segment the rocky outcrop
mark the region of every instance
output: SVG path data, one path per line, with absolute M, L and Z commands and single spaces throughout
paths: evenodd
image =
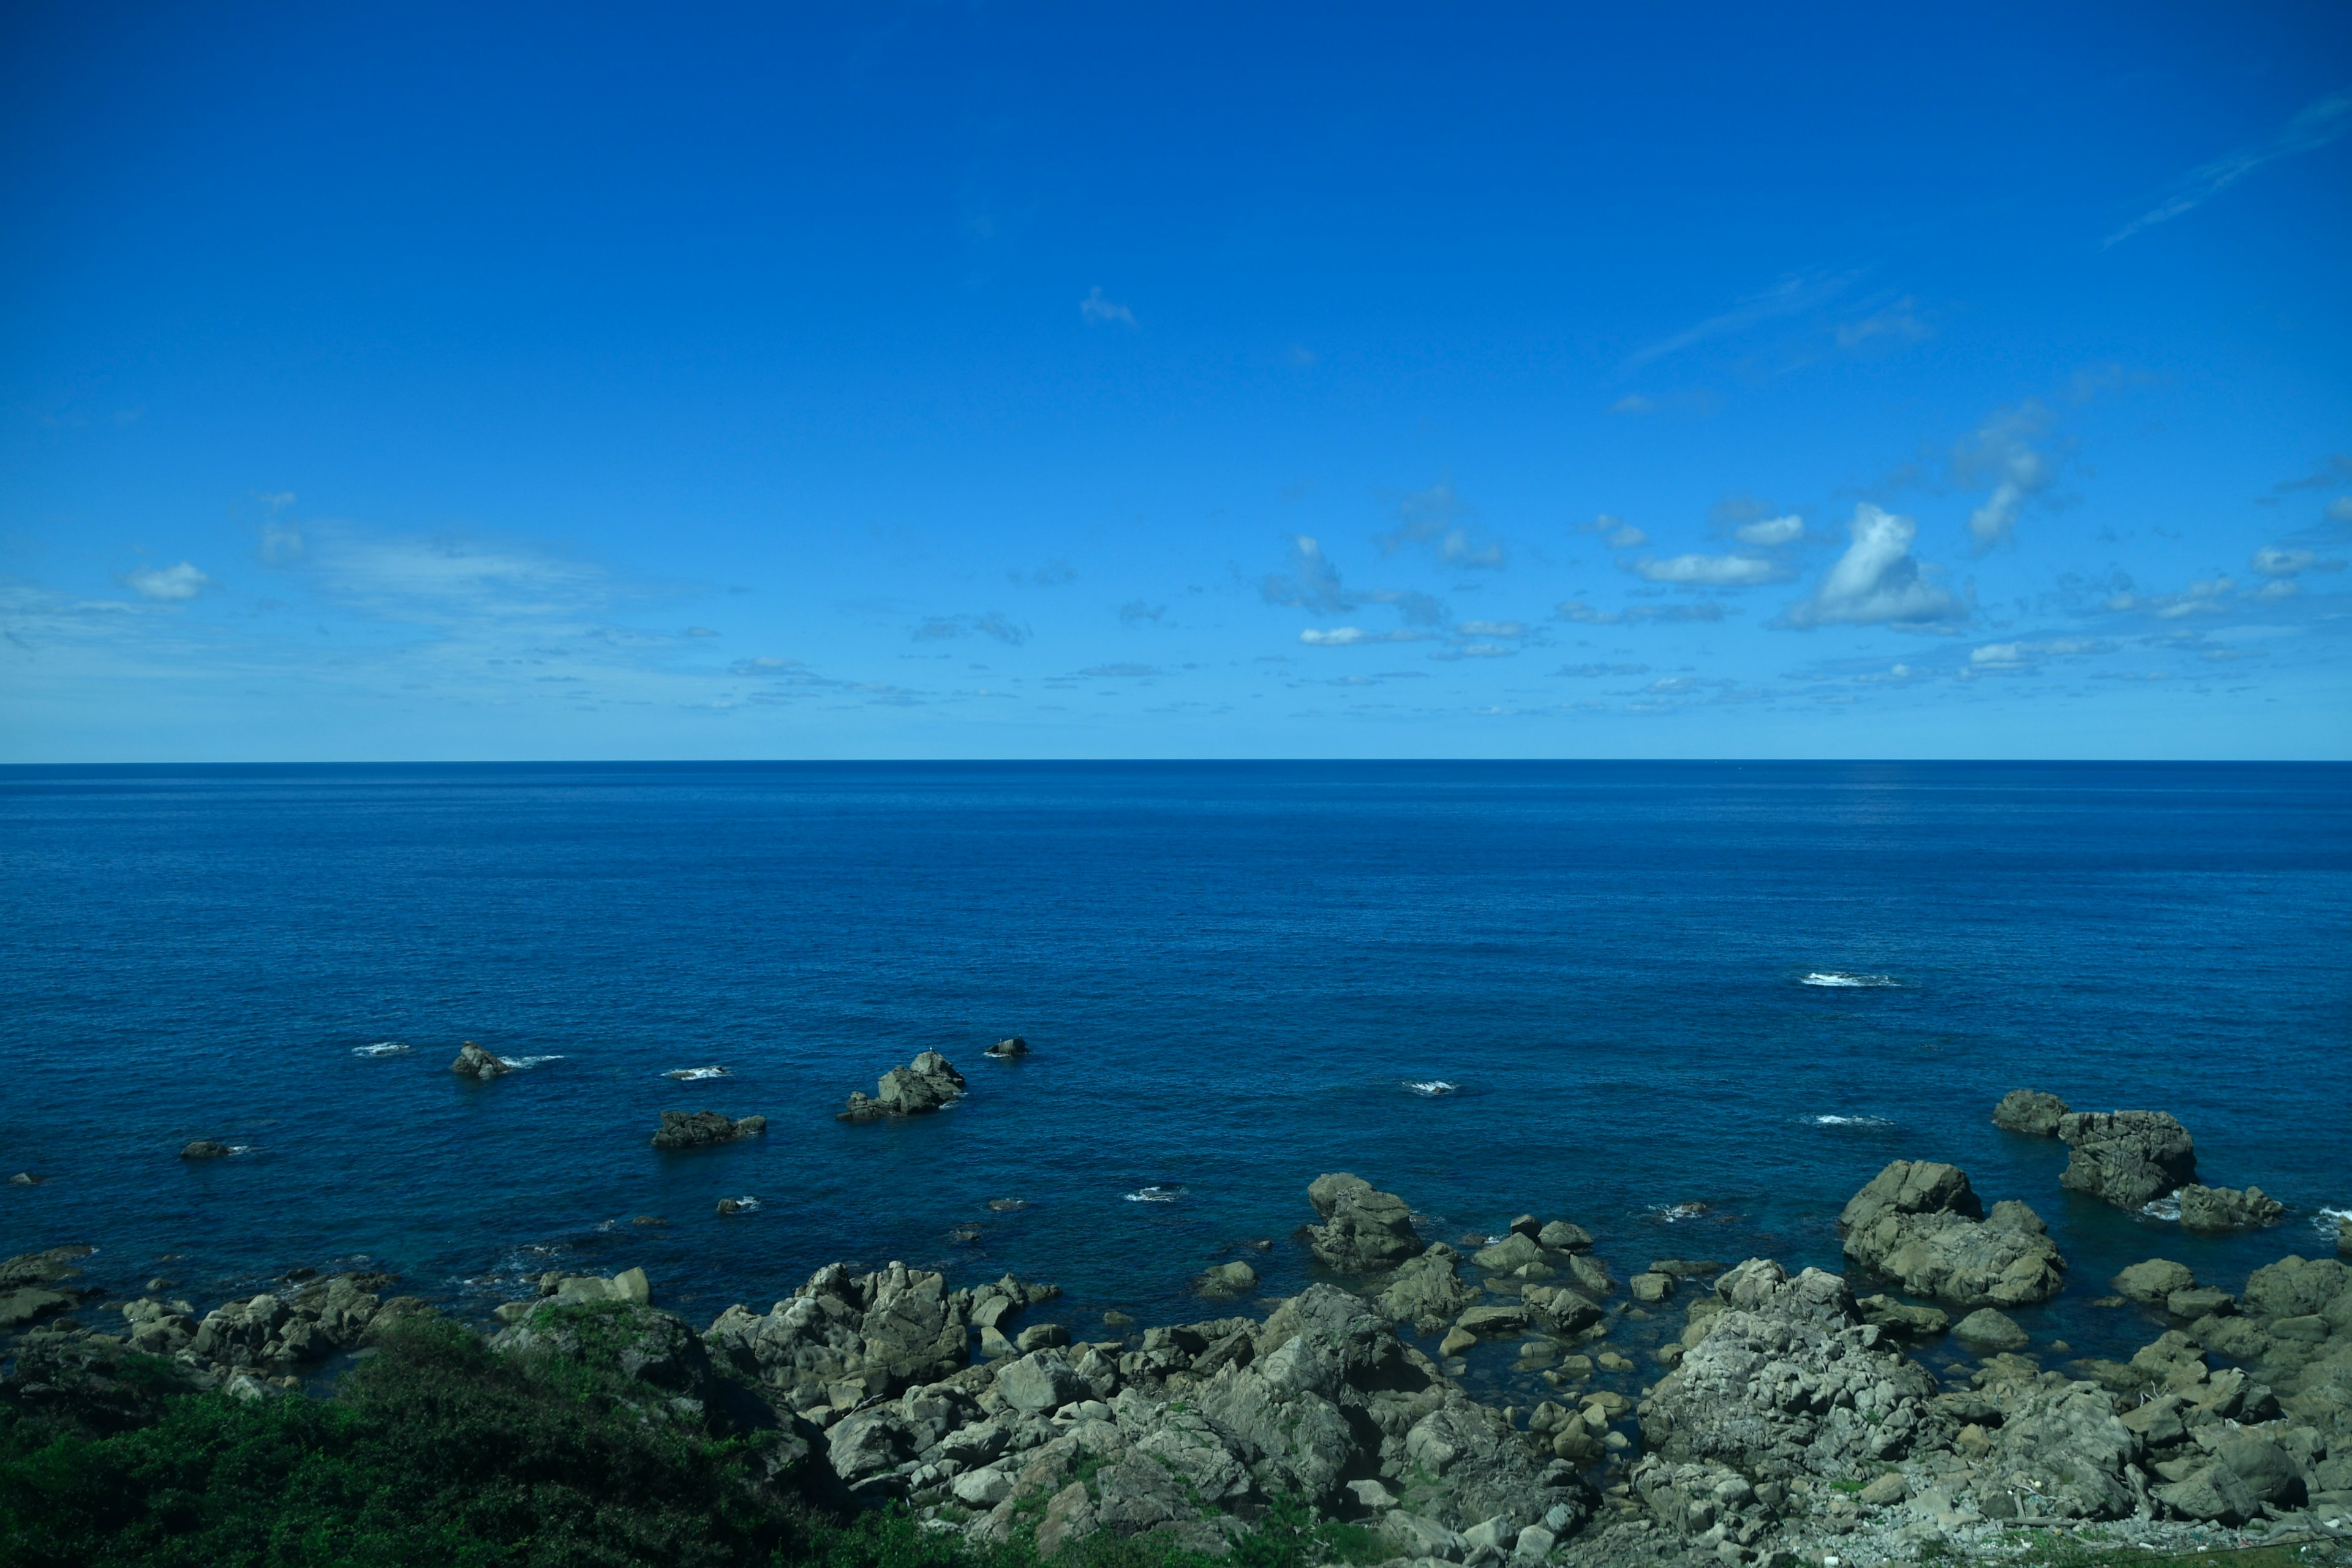
M 2118 1293 L 2130 1300 L 2143 1304 L 2158 1305 L 2166 1302 L 2172 1294 L 2192 1289 L 2196 1282 L 2192 1271 L 2186 1266 L 2169 1259 L 2155 1258 L 2127 1267 L 2114 1277 L 2112 1283 Z
M 1972 1488 L 1976 1506 L 1992 1519 L 2106 1520 L 2130 1515 L 2137 1500 L 2133 1463 L 2140 1455 L 2141 1441 L 2117 1416 L 2113 1397 L 2095 1383 L 2057 1380 L 2046 1384 L 2038 1380 L 2008 1385 L 1999 1405 L 1999 1426 L 1990 1437 L 1990 1450 L 1975 1468 Z
M 1395 1194 L 1380 1191 L 1349 1173 L 1319 1175 L 1308 1187 L 1308 1199 L 1325 1224 L 1305 1227 L 1314 1255 L 1328 1267 L 1345 1273 L 1369 1273 L 1393 1268 L 1423 1253 L 1423 1246 L 1412 1225 L 1410 1206 Z
M 69 1245 L 13 1257 L 0 1264 L 0 1331 L 16 1330 L 55 1312 L 68 1309 L 100 1292 L 83 1290 L 63 1283 L 80 1275 L 76 1263 L 96 1251 L 89 1245 Z
M 1679 1366 L 1658 1383 L 1640 1408 L 1645 1447 L 1670 1462 L 1727 1465 L 1759 1479 L 1803 1474 L 1842 1479 L 1868 1462 L 1903 1458 L 1926 1431 L 1933 1379 L 1904 1357 L 1885 1331 L 1864 1321 L 1843 1279 L 1811 1268 L 1792 1279 L 1769 1259 L 1750 1259 L 1717 1279 L 1709 1312 L 1692 1311 L 1700 1334 L 1694 1343 L 1688 1331 Z
M 2068 1106 L 2057 1096 L 2036 1090 L 2021 1089 L 2009 1091 L 1997 1105 L 1991 1117 L 1994 1126 L 2024 1135 L 2047 1138 L 2058 1136 L 2060 1120 L 2068 1114 Z
M 2167 1113 L 2149 1111 L 2069 1113 L 2059 1120 L 2058 1135 L 2070 1148 L 2070 1160 L 2060 1179 L 2063 1186 L 2119 1206 L 2135 1210 L 2196 1180 L 2193 1140 L 2181 1123 Z
M 696 1112 L 661 1111 L 660 1125 L 649 1142 L 655 1149 L 676 1151 L 719 1145 L 765 1133 L 767 1118 L 756 1115 L 735 1119 L 708 1110 Z
M 1407 1260 L 1390 1277 L 1378 1299 L 1379 1307 L 1392 1321 L 1410 1323 L 1419 1334 L 1433 1335 L 1443 1332 L 1446 1325 L 1479 1300 L 1479 1291 L 1461 1279 L 1456 1269 L 1461 1255 L 1453 1247 L 1442 1242 L 1431 1245 L 1420 1257 Z
M 2252 1186 L 2242 1190 L 2207 1186 L 2191 1183 L 2179 1188 L 2180 1222 L 2186 1229 L 2211 1233 L 2265 1227 L 2278 1223 L 2284 1214 L 2284 1205 L 2265 1195 L 2259 1187 Z
M 1258 1274 L 1247 1262 L 1233 1261 L 1207 1268 L 1195 1280 L 1195 1290 L 1201 1295 L 1218 1298 L 1232 1298 L 1246 1296 L 1255 1291 L 1258 1284 Z
M 1905 1291 L 1970 1307 L 2008 1307 L 2046 1301 L 2062 1289 L 2065 1264 L 2037 1215 L 2021 1202 L 2003 1201 L 1987 1217 L 1964 1173 L 1947 1163 L 1893 1161 L 1849 1202 L 1841 1216 L 1847 1258 L 1899 1283 Z
M 1030 1048 L 1022 1037 L 1013 1037 L 1002 1039 L 986 1048 L 984 1055 L 992 1058 L 1006 1059 L 1022 1057 L 1029 1054 Z
M 364 1342 L 390 1305 L 378 1293 L 394 1279 L 383 1274 L 342 1274 L 310 1280 L 292 1291 L 262 1293 L 218 1307 L 197 1321 L 185 1302 L 137 1301 L 122 1308 L 133 1347 L 158 1355 L 172 1355 L 223 1385 L 241 1374 L 262 1378 L 278 1377 Z
M 180 1152 L 180 1157 L 186 1160 L 208 1160 L 226 1157 L 233 1152 L 230 1147 L 215 1140 L 200 1139 L 188 1142 Z
M 466 1041 L 451 1065 L 451 1070 L 458 1075 L 484 1080 L 513 1071 L 512 1064 L 470 1041 Z
M 853 1092 L 838 1119 L 855 1121 L 923 1114 L 939 1110 L 964 1095 L 967 1081 L 940 1052 L 927 1050 L 916 1056 L 908 1066 L 891 1069 L 879 1079 L 877 1094 L 869 1098 L 861 1091 Z

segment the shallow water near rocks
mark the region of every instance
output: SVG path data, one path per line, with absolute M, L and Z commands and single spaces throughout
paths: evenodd
M 39 1186 L 0 1186 L 0 1254 L 89 1240 L 90 1278 L 129 1293 L 157 1274 L 205 1306 L 299 1265 L 394 1268 L 415 1291 L 481 1312 L 542 1270 L 647 1269 L 660 1300 L 702 1321 L 736 1300 L 762 1308 L 832 1259 L 1057 1280 L 1082 1333 L 1115 1307 L 1150 1323 L 1226 1313 L 1189 1289 L 1208 1264 L 1244 1258 L 1273 1298 L 1314 1277 L 1297 1230 L 1316 1173 L 1348 1168 L 1410 1200 L 1429 1239 L 1487 1238 L 1524 1210 L 1584 1224 L 1619 1279 L 1665 1257 L 1840 1266 L 1836 1213 L 1891 1158 L 1955 1161 L 1986 1200 L 2025 1198 L 2074 1265 L 2059 1300 L 2016 1315 L 2045 1358 L 2126 1352 L 2159 1325 L 2092 1302 L 2121 1265 L 2162 1253 L 2227 1289 L 2285 1252 L 2326 1253 L 2325 1211 L 2352 1196 L 2352 768 L 2254 764 L 667 764 L 0 769 L 0 1138 Z M 2054 1090 L 2079 1109 L 2162 1108 L 2190 1126 L 2207 1182 L 2260 1185 L 2291 1206 L 2277 1230 L 2211 1239 L 2062 1193 L 2063 1148 L 1992 1129 L 1992 1102 L 2020 1085 Z M 971 1087 L 949 1112 L 908 1122 L 836 1123 L 843 1098 L 926 1047 L 945 1052 Z M 646 1146 L 660 1110 L 767 1115 L 763 1140 L 676 1155 Z M 467 1038 L 529 1069 L 478 1084 L 446 1070 Z M 1680 1298 L 1612 1336 L 1654 1377 L 1643 1344 L 1680 1327 Z M 1507 1341 L 1472 1353 L 1473 1387 L 1518 1389 Z M 176 1158 L 199 1136 L 246 1149 L 204 1163 Z M 1015 1033 L 1033 1053 L 996 1062 L 982 1048 Z

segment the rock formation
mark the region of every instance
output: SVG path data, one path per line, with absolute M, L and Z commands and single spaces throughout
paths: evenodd
M 50 1314 L 77 1305 L 89 1293 L 63 1283 L 80 1275 L 75 1263 L 96 1251 L 91 1246 L 80 1245 L 59 1247 L 14 1257 L 0 1264 L 0 1331 L 17 1329 Z
M 2180 1222 L 2186 1229 L 2203 1232 L 2219 1232 L 2265 1227 L 2276 1224 L 2284 1214 L 2284 1205 L 2265 1195 L 2259 1187 L 2234 1189 L 2207 1186 L 2191 1183 L 2179 1188 Z
M 215 1140 L 200 1139 L 187 1143 L 179 1153 L 181 1158 L 190 1160 L 207 1160 L 227 1157 L 233 1151 L 226 1145 Z
M 2148 1111 L 2068 1113 L 2060 1119 L 2058 1135 L 2070 1148 L 2070 1161 L 2060 1179 L 2063 1186 L 2126 1208 L 2137 1209 L 2196 1179 L 2193 1142 L 2187 1130 L 2168 1113 Z
M 512 1071 L 512 1067 L 502 1058 L 470 1041 L 466 1041 L 451 1065 L 451 1070 L 459 1075 L 485 1080 Z
M 2037 1215 L 2015 1200 L 1998 1203 L 1987 1218 L 1963 1172 L 1948 1164 L 1898 1160 L 1890 1163 L 1847 1204 L 1839 1222 L 1846 1232 L 1843 1249 L 1849 1259 L 1900 1283 L 1905 1291 L 1970 1307 L 2024 1305 L 2047 1300 L 2061 1289 L 2065 1264 Z
M 1443 1242 L 1431 1245 L 1420 1257 L 1407 1260 L 1390 1276 L 1378 1298 L 1379 1308 L 1393 1321 L 1412 1324 L 1417 1332 L 1432 1336 L 1444 1331 L 1445 1326 L 1479 1300 L 1479 1291 L 1461 1279 L 1456 1268 L 1461 1254 Z
M 722 1114 L 706 1110 L 691 1113 L 667 1110 L 660 1113 L 660 1125 L 650 1140 L 652 1147 L 662 1150 L 681 1150 L 717 1145 L 765 1133 L 767 1118 L 756 1115 L 732 1120 Z
M 1412 1226 L 1410 1207 L 1396 1194 L 1377 1191 L 1362 1179 L 1346 1172 L 1320 1175 L 1309 1185 L 1308 1199 L 1325 1224 L 1305 1227 L 1314 1255 L 1326 1265 L 1340 1272 L 1360 1274 L 1391 1268 L 1423 1253 L 1423 1246 Z
M 2067 1105 L 2056 1096 L 2037 1090 L 2021 1089 L 2009 1091 L 1997 1105 L 1991 1117 L 1995 1126 L 2025 1135 L 2048 1138 L 2058 1136 L 2060 1120 L 2069 1113 Z
M 1013 1037 L 1000 1040 L 987 1048 L 984 1055 L 1002 1060 L 1029 1055 L 1030 1048 L 1022 1037 Z
M 861 1091 L 853 1091 L 839 1120 L 864 1121 L 934 1112 L 965 1094 L 965 1079 L 940 1053 L 928 1050 L 918 1055 L 908 1067 L 894 1068 L 880 1078 L 876 1096 L 869 1098 Z

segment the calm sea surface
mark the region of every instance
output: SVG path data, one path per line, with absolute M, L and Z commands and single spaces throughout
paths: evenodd
M 2233 1289 L 2251 1265 L 2324 1248 L 2321 1209 L 2352 1207 L 2352 768 L 2255 764 L 1380 764 L 607 765 L 0 769 L 0 1163 L 47 1180 L 0 1188 L 0 1254 L 88 1240 L 93 1277 L 124 1289 L 161 1271 L 205 1307 L 292 1268 L 365 1258 L 448 1305 L 482 1312 L 541 1269 L 647 1268 L 660 1300 L 702 1320 L 735 1300 L 763 1307 L 825 1261 L 907 1259 L 971 1283 L 1008 1270 L 1064 1283 L 1074 1316 L 1120 1306 L 1151 1322 L 1202 1315 L 1187 1280 L 1247 1242 L 1273 1295 L 1307 1282 L 1305 1184 L 1342 1167 L 1404 1194 L 1446 1240 L 1496 1232 L 1522 1210 L 1586 1224 L 1620 1278 L 1661 1256 L 1838 1265 L 1837 1209 L 1890 1158 L 1956 1161 L 1986 1199 L 2025 1198 L 2074 1263 L 2065 1296 L 2021 1318 L 2036 1336 L 2102 1352 L 2149 1337 L 2149 1324 L 2087 1305 L 2119 1265 L 2161 1252 Z M 2292 1205 L 2281 1230 L 2212 1241 L 2062 1193 L 2063 1150 L 1990 1127 L 1992 1101 L 2019 1085 L 2055 1090 L 2078 1109 L 2162 1108 L 2191 1127 L 2205 1180 L 2262 1186 Z M 972 1092 L 947 1114 L 897 1125 L 835 1122 L 845 1094 L 928 1047 L 956 1061 Z M 646 1146 L 661 1109 L 766 1114 L 764 1141 L 688 1155 Z M 446 1070 L 466 1038 L 530 1066 L 483 1085 Z M 211 1164 L 176 1157 L 198 1136 L 245 1148 Z M 1000 1066 L 982 1047 L 1017 1032 L 1035 1054 Z M 665 1073 L 710 1064 L 730 1077 L 678 1083 Z

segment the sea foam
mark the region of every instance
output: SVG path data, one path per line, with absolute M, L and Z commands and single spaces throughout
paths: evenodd
M 1808 986 L 1832 988 L 1898 988 L 1901 983 L 1891 975 L 1853 973 L 1842 972 L 1811 972 L 1802 976 L 1801 984 Z
M 1455 1092 L 1458 1086 L 1451 1081 L 1432 1079 L 1422 1081 L 1406 1081 L 1403 1085 L 1409 1091 L 1425 1097 L 1437 1097 Z
M 730 1069 L 722 1066 L 714 1066 L 673 1069 L 662 1075 L 671 1079 L 682 1081 L 696 1081 L 730 1076 Z
M 543 1063 L 565 1058 L 562 1054 L 548 1054 L 512 1058 L 501 1057 L 498 1058 L 511 1070 L 527 1070 Z
M 2141 1206 L 2138 1211 L 2142 1215 L 2161 1221 L 2177 1222 L 2180 1216 L 2180 1204 L 2177 1197 L 2167 1196 L 2155 1199 Z
M 1843 1127 L 1847 1126 L 1876 1128 L 1893 1126 L 1893 1121 L 1888 1118 L 1864 1115 L 1852 1116 L 1831 1114 L 1821 1114 L 1805 1119 L 1812 1125 L 1827 1127 Z
M 1137 1191 L 1125 1194 L 1126 1201 L 1139 1203 L 1173 1204 L 1185 1190 L 1179 1186 L 1147 1185 Z
M 377 1058 L 406 1054 L 411 1048 L 407 1043 L 386 1041 L 353 1048 L 352 1054 L 364 1058 Z

